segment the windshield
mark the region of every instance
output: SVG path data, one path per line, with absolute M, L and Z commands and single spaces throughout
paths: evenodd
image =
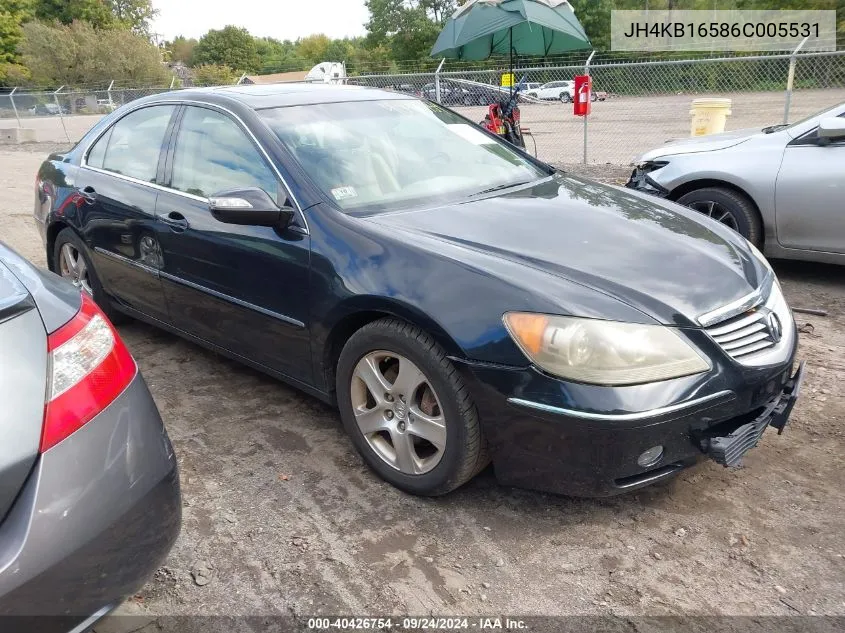
M 414 100 L 380 100 L 306 105 L 263 110 L 259 113 L 320 189 L 344 210 L 376 211 L 445 203 L 509 185 L 535 181 L 550 174 L 510 149 L 505 143 L 487 136 L 476 126 L 435 104 Z

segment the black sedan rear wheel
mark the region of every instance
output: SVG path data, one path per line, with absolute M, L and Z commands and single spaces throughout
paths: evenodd
M 68 227 L 61 230 L 56 237 L 53 253 L 54 271 L 70 281 L 93 299 L 114 324 L 121 324 L 130 318 L 113 308 L 110 300 L 104 291 L 91 261 L 84 243 L 74 230 Z
M 762 245 L 763 237 L 762 224 L 758 211 L 752 202 L 744 195 L 731 189 L 720 187 L 709 187 L 690 192 L 680 197 L 677 202 L 701 213 L 727 226 L 740 234 L 758 247 Z
M 339 359 L 336 374 L 337 399 L 343 423 L 354 444 L 369 466 L 391 484 L 412 494 L 432 496 L 448 493 L 470 480 L 488 463 L 487 451 L 475 406 L 460 376 L 440 346 L 425 332 L 405 322 L 388 318 L 368 324 L 354 334 L 345 345 Z

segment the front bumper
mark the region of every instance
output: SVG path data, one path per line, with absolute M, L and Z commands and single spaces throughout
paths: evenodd
M 461 369 L 473 394 L 490 448 L 497 478 L 502 484 L 575 496 L 600 497 L 623 493 L 667 478 L 709 456 L 726 465 L 735 465 L 746 451 L 753 447 L 769 425 L 784 428 L 799 391 L 804 366 L 793 372 L 794 350 L 785 362 L 766 368 L 718 367 L 713 375 L 617 389 L 568 383 L 549 377 L 533 368 L 508 368 L 464 363 Z M 648 449 L 662 447 L 660 459 L 642 465 L 638 461 Z M 648 402 L 662 404 L 656 408 L 641 405 Z
M 181 501 L 177 462 L 165 428 L 143 378 L 139 373 L 127 389 L 104 411 L 64 441 L 41 455 L 17 501 L 0 527 L 0 614 L 5 624 L 27 630 L 68 632 L 95 613 L 103 613 L 137 591 L 159 566 L 178 536 L 181 522 Z
M 641 166 L 634 167 L 634 169 L 628 181 L 625 186 L 628 188 L 640 191 L 663 198 L 668 197 L 670 191 L 658 183 L 649 174 L 655 169 L 645 169 Z

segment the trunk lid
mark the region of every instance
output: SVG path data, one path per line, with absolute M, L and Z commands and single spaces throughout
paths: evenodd
M 0 521 L 4 518 L 26 480 L 38 456 L 43 421 L 47 383 L 47 333 L 32 296 L 11 270 L 0 261 L 0 371 L 0 434 Z

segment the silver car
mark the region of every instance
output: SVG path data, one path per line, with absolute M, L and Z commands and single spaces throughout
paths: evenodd
M 51 632 L 83 631 L 140 588 L 162 562 L 180 532 L 181 508 L 177 463 L 159 413 L 133 359 L 110 322 L 87 294 L 55 274 L 39 271 L 0 242 L 0 492 L 0 627 L 7 632 L 14 621 L 20 630 Z M 67 251 L 68 265 L 79 267 L 80 261 Z
M 794 124 L 731 132 L 670 142 L 641 156 L 627 186 L 671 199 L 701 212 L 739 232 L 771 257 L 845 264 L 845 224 L 842 211 L 845 198 L 845 102 Z

